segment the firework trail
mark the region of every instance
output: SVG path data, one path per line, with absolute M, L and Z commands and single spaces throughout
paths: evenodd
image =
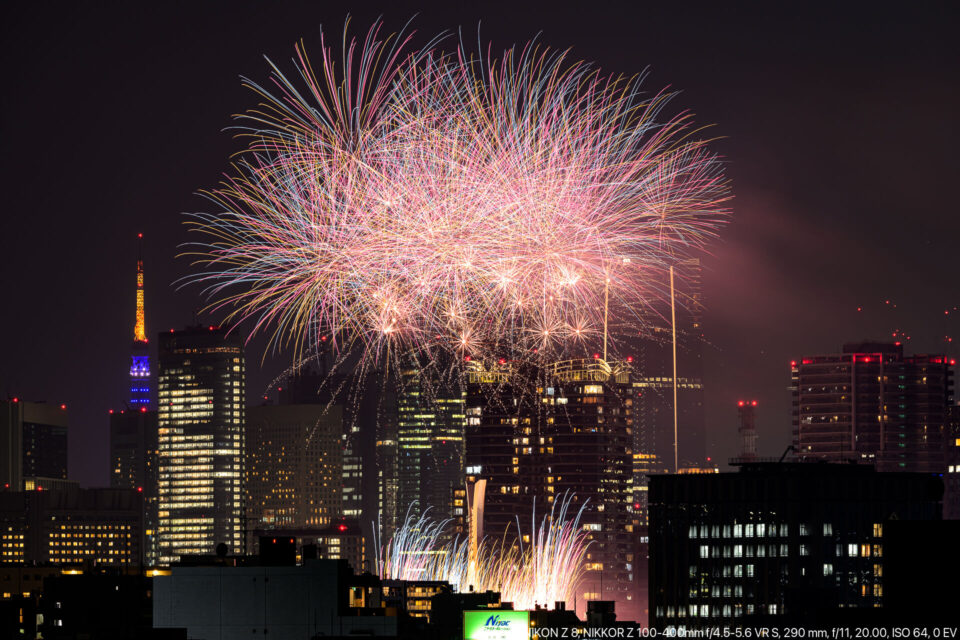
M 404 523 L 387 544 L 381 547 L 377 570 L 381 579 L 447 581 L 459 592 L 490 590 L 500 592 L 502 600 L 512 602 L 518 609 L 533 609 L 536 605 L 547 606 L 559 601 L 573 601 L 577 585 L 583 575 L 583 563 L 589 544 L 589 533 L 581 527 L 580 522 L 585 505 L 573 516 L 569 513 L 573 495 L 568 495 L 553 504 L 538 522 L 535 508 L 531 515 L 531 544 L 524 546 L 514 544 L 513 537 L 506 535 L 495 543 L 485 539 L 480 546 L 476 568 L 471 576 L 467 543 L 456 538 L 446 545 L 440 542 L 449 521 L 432 521 L 427 514 L 416 519 L 409 510 Z
M 542 353 L 593 338 L 600 332 L 606 298 L 621 320 L 635 318 L 661 296 L 655 285 L 670 264 L 703 247 L 723 223 L 729 192 L 719 163 L 686 114 L 668 120 L 660 117 L 672 94 L 641 95 L 638 78 L 607 77 L 587 63 L 569 61 L 567 54 L 530 45 L 505 51 L 499 58 L 474 56 L 462 45 L 450 55 L 433 43 L 413 50 L 408 34 L 382 38 L 376 24 L 361 43 L 344 36 L 339 62 L 323 40 L 319 67 L 313 65 L 302 48 L 297 48 L 295 77 L 288 77 L 272 64 L 271 84 L 246 83 L 261 97 L 261 105 L 239 117 L 247 145 L 231 176 L 207 195 L 220 211 L 192 215 L 190 223 L 203 237 L 190 252 L 201 270 L 189 279 L 204 286 L 213 310 L 229 310 L 229 319 L 270 334 L 272 349 L 293 346 L 296 353 L 312 352 L 323 338 L 338 351 L 358 350 L 373 362 L 392 352 L 441 350 L 479 357 L 508 349 Z

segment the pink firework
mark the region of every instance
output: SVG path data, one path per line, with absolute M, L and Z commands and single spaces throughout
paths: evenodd
M 272 90 L 249 83 L 264 98 L 260 107 L 241 116 L 250 144 L 234 174 L 209 195 L 221 211 L 192 216 L 193 227 L 206 237 L 193 254 L 204 269 L 192 279 L 205 285 L 215 308 L 229 308 L 231 320 L 252 322 L 252 330 L 270 330 L 274 346 L 293 344 L 297 353 L 313 350 L 324 336 L 339 350 L 358 349 L 375 359 L 387 350 L 442 350 L 480 357 L 508 346 L 541 353 L 596 336 L 611 308 L 623 324 L 660 297 L 654 286 L 671 263 L 701 249 L 723 224 L 729 192 L 720 165 L 686 115 L 660 120 L 670 94 L 641 95 L 638 80 L 605 76 L 586 63 L 569 63 L 566 55 L 530 46 L 483 59 L 472 58 L 463 47 L 448 55 L 433 45 L 407 53 L 403 36 L 380 40 L 376 25 L 361 44 L 344 38 L 341 67 L 326 46 L 318 72 L 298 48 L 298 85 L 274 67 Z

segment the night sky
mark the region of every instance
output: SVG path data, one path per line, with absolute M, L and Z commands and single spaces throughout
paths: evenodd
M 769 3 L 737 8 L 681 3 L 531 3 L 517 1 L 458 9 L 458 3 L 201 3 L 15 3 L 4 8 L 0 132 L 3 223 L 0 395 L 68 404 L 70 413 L 70 476 L 88 485 L 107 484 L 108 409 L 125 401 L 134 309 L 135 234 L 145 233 L 148 335 L 190 323 L 203 303 L 196 288 L 176 290 L 172 285 L 190 266 L 174 257 L 186 236 L 181 213 L 209 209 L 197 190 L 215 185 L 239 145 L 226 130 L 232 115 L 256 104 L 238 77 L 267 78 L 266 54 L 286 68 L 298 39 L 317 52 L 321 24 L 337 39 L 348 12 L 360 34 L 382 13 L 388 31 L 398 31 L 411 16 L 421 36 L 460 27 L 474 40 L 476 31 L 500 48 L 538 35 L 543 43 L 595 62 L 605 71 L 632 74 L 648 68 L 647 89 L 680 88 L 672 108 L 693 110 L 699 123 L 713 123 L 735 195 L 733 217 L 705 262 L 707 421 L 714 461 L 736 453 L 736 399 L 759 399 L 760 455 L 779 455 L 790 441 L 789 361 L 805 354 L 836 351 L 844 341 L 887 337 L 898 327 L 909 334 L 908 351 L 959 353 L 960 329 L 956 250 L 960 88 L 957 4 L 949 3 L 847 6 Z M 253 342 L 248 355 L 248 397 L 256 397 L 290 357 L 273 357 L 261 368 L 262 343 Z

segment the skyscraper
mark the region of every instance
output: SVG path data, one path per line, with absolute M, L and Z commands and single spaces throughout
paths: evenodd
M 455 381 L 443 381 L 433 366 L 427 369 L 409 366 L 401 370 L 397 403 L 397 516 L 402 519 L 408 512 L 417 516 L 429 508 L 432 518 L 445 519 L 453 515 L 453 494 L 463 483 L 463 449 L 464 393 Z
M 245 366 L 242 342 L 219 327 L 194 327 L 159 335 L 158 412 L 158 522 L 159 563 L 166 564 L 176 561 L 181 555 L 211 553 L 222 542 L 234 553 L 243 553 L 245 448 L 244 435 L 245 399 Z
M 376 421 L 376 441 L 375 458 L 377 478 L 377 503 L 376 508 L 379 536 L 384 540 L 390 540 L 399 524 L 399 520 L 406 515 L 398 511 L 398 454 L 397 431 L 397 395 L 393 389 L 387 388 L 383 390 L 383 410 Z
M 284 404 L 248 407 L 246 419 L 247 467 L 247 517 L 252 528 L 263 529 L 326 526 L 341 515 L 342 431 L 342 407 L 334 405 L 328 409 L 322 404 Z
M 145 317 L 145 299 L 144 276 L 142 253 L 142 233 L 140 233 L 136 277 L 136 303 L 134 336 L 132 348 L 132 360 L 130 370 L 130 391 L 129 406 L 134 409 L 151 408 L 151 390 L 150 379 L 151 373 L 149 360 L 148 341 L 146 336 Z
M 17 398 L 5 401 L 0 401 L 0 440 L 3 444 L 0 457 L 0 485 L 12 490 L 23 490 L 25 478 L 67 479 L 67 414 L 66 405 L 49 405 L 45 403 L 27 402 Z
M 559 361 L 542 368 L 506 362 L 488 368 L 474 362 L 467 373 L 465 448 L 467 481 L 476 487 L 485 481 L 482 509 L 474 509 L 480 492 L 473 492 L 471 509 L 483 514 L 483 536 L 517 538 L 524 544 L 530 543 L 530 514 L 536 501 L 537 513 L 543 514 L 558 500 L 571 495 L 573 511 L 586 504 L 581 521 L 592 541 L 578 595 L 578 600 L 616 600 L 621 614 L 633 620 L 638 613 L 633 580 L 636 562 L 630 508 L 632 476 L 631 432 L 635 407 L 631 396 L 630 367 L 625 363 L 609 363 L 599 358 Z
M 900 344 L 868 343 L 845 344 L 840 354 L 808 356 L 791 363 L 794 423 L 793 428 L 794 444 L 799 458 L 844 462 L 850 460 L 875 464 L 878 470 L 944 473 L 946 467 L 945 450 L 949 408 L 953 397 L 953 361 L 942 355 L 923 355 L 905 356 Z
M 143 546 L 144 561 L 151 565 L 157 563 L 157 491 L 158 437 L 157 410 L 136 409 L 110 410 L 110 488 L 135 490 L 141 495 Z

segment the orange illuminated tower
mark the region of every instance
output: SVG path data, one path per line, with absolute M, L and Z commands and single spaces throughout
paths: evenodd
M 142 233 L 138 234 L 139 244 L 136 278 L 136 305 L 134 337 L 132 348 L 132 363 L 130 369 L 130 406 L 134 409 L 149 410 L 151 405 L 150 372 L 148 345 L 145 329 L 144 294 L 144 275 L 142 253 Z

